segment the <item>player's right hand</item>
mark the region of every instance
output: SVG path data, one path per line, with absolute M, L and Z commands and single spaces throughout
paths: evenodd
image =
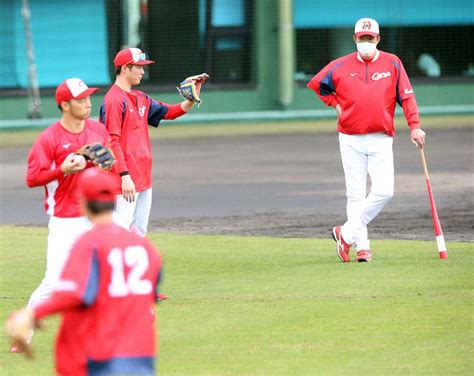
M 425 133 L 422 129 L 418 128 L 416 128 L 411 130 L 410 137 L 413 144 L 421 149 L 422 149 L 425 143 Z
M 64 174 L 72 174 L 81 171 L 86 167 L 87 163 L 85 163 L 85 159 L 81 156 L 76 155 L 75 153 L 72 153 L 67 156 L 63 162 L 60 167 Z
M 131 175 L 126 175 L 122 176 L 122 194 L 125 200 L 130 203 L 135 201 L 136 192 L 134 183 L 130 176 Z
M 34 317 L 34 311 L 27 308 L 25 308 L 18 311 L 14 311 L 7 319 L 5 325 L 5 330 L 8 337 L 10 338 L 12 345 L 16 346 L 20 352 L 31 358 L 33 355 L 30 342 L 32 333 L 36 325 L 36 321 Z

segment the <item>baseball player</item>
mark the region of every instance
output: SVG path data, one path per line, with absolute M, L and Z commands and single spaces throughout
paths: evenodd
M 397 56 L 378 50 L 377 46 L 380 41 L 379 26 L 376 20 L 369 18 L 364 18 L 356 21 L 353 39 L 358 51 L 332 61 L 310 80 L 307 87 L 314 91 L 325 104 L 334 107 L 337 112 L 340 150 L 345 177 L 347 202 L 347 221 L 341 226 L 334 227 L 332 233 L 339 258 L 344 262 L 350 262 L 350 248 L 355 246 L 357 253 L 355 262 L 368 262 L 372 257 L 367 227 L 392 197 L 394 192 L 394 174 L 392 145 L 395 132 L 393 120 L 396 103 L 402 106 L 404 114 L 411 131 L 411 141 L 421 148 L 425 142 L 425 132 L 421 129 L 415 95 L 402 63 Z M 366 190 L 367 174 L 371 179 L 371 188 L 368 196 Z
M 155 297 L 160 278 L 162 258 L 150 242 L 114 223 L 112 219 L 115 199 L 118 186 L 117 175 L 105 173 L 94 167 L 81 174 L 79 180 L 83 211 L 93 224 L 93 228 L 81 236 L 74 245 L 67 260 L 58 283 L 49 299 L 34 308 L 28 308 L 15 312 L 7 319 L 6 330 L 12 341 L 28 355 L 32 355 L 28 340 L 28 333 L 35 326 L 39 326 L 42 318 L 58 313 L 62 313 L 62 324 L 56 340 L 56 369 L 58 375 L 155 375 L 156 340 L 155 335 Z
M 161 120 L 173 120 L 187 113 L 195 103 L 200 103 L 199 95 L 200 85 L 209 77 L 205 74 L 189 77 L 191 85 L 179 91 L 187 100 L 180 103 L 171 105 L 155 100 L 145 93 L 132 88 L 139 85 L 144 74 L 144 66 L 155 62 L 146 59 L 145 55 L 139 48 L 127 48 L 118 52 L 114 60 L 114 65 L 116 69 L 116 80 L 105 96 L 100 112 L 100 120 L 106 127 L 111 136 L 111 147 L 117 160 L 117 170 L 122 179 L 121 192 L 118 196 L 114 219 L 126 228 L 133 229 L 144 237 L 147 231 L 152 199 L 152 155 L 148 125 L 157 127 Z M 197 86 L 193 87 L 196 82 Z
M 80 78 L 72 78 L 64 81 L 57 87 L 55 97 L 58 106 L 62 114 L 60 120 L 54 123 L 41 133 L 29 152 L 26 182 L 29 188 L 42 186 L 45 190 L 44 208 L 49 217 L 46 271 L 43 280 L 31 296 L 27 307 L 32 308 L 47 299 L 57 281 L 70 249 L 75 240 L 90 227 L 90 223 L 83 215 L 80 210 L 77 192 L 77 185 L 78 173 L 92 165 L 74 153 L 86 144 L 97 143 L 102 149 L 104 161 L 112 161 L 113 158 L 107 148 L 101 145 L 108 145 L 110 136 L 101 123 L 89 119 L 91 108 L 90 95 L 97 91 L 97 88 L 89 88 Z M 16 352 L 14 345 L 10 351 Z

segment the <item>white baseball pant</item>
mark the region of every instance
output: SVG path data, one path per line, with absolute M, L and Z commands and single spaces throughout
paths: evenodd
M 359 135 L 350 135 L 339 133 L 340 150 L 345 177 L 347 202 L 347 221 L 342 227 L 342 237 L 348 243 L 356 246 L 356 250 L 370 250 L 370 243 L 368 236 L 367 225 L 374 219 L 393 196 L 394 190 L 393 138 L 384 133 L 375 133 Z M 371 182 L 370 192 L 367 196 L 367 178 L 369 174 Z
M 30 297 L 28 304 L 28 308 L 34 307 L 45 301 L 50 295 L 53 289 L 59 280 L 64 266 L 69 256 L 70 251 L 75 241 L 85 232 L 92 228 L 92 223 L 85 217 L 63 218 L 51 216 L 48 224 L 47 257 L 46 269 L 44 277 L 40 284 Z
M 117 195 L 116 206 L 113 216 L 114 222 L 125 228 L 136 232 L 143 237 L 146 235 L 148 226 L 151 209 L 152 199 L 152 188 L 141 192 L 136 192 L 135 201 L 131 202 L 126 201 L 122 195 Z

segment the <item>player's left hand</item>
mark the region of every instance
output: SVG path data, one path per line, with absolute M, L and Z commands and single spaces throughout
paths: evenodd
M 99 143 L 95 143 L 86 145 L 81 148 L 74 153 L 77 155 L 83 156 L 87 161 L 91 161 L 98 167 L 104 170 L 110 170 L 115 162 L 114 157 L 110 149 L 106 147 Z
M 5 330 L 13 345 L 14 345 L 18 348 L 19 352 L 24 353 L 27 357 L 31 358 L 33 354 L 30 342 L 32 333 L 35 327 L 40 327 L 34 317 L 34 311 L 27 308 L 25 308 L 18 311 L 14 311 L 7 319 L 5 325 Z
M 423 147 L 425 143 L 425 132 L 420 128 L 416 128 L 411 130 L 411 140 L 414 144 L 416 146 L 420 148 L 420 149 L 423 148 Z
M 198 107 L 202 102 L 200 95 L 201 87 L 209 78 L 209 76 L 206 72 L 201 74 L 188 77 L 182 82 L 180 84 L 177 89 L 181 96 L 188 101 L 198 104 Z

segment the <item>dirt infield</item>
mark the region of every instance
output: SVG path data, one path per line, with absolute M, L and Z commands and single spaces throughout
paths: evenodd
M 329 228 L 345 220 L 345 189 L 336 133 L 301 133 L 162 139 L 152 141 L 155 158 L 154 173 L 154 191 L 150 230 L 166 232 L 215 234 L 263 235 L 286 237 L 327 237 Z M 472 148 L 474 131 L 472 127 L 451 129 L 433 129 L 428 131 L 426 154 L 433 189 L 446 240 L 474 241 L 473 222 L 474 206 L 473 197 L 474 169 Z M 395 197 L 369 227 L 369 235 L 375 239 L 434 239 L 429 202 L 418 150 L 410 143 L 408 131 L 398 131 L 394 144 L 396 180 Z M 1 150 L 1 224 L 34 225 L 47 225 L 47 219 L 42 209 L 43 189 L 26 189 L 24 181 L 28 146 L 4 146 Z

